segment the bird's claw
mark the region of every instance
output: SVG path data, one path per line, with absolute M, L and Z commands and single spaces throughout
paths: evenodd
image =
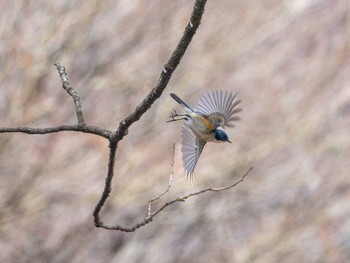
M 171 119 L 166 122 L 172 122 L 178 120 L 176 119 L 175 119 L 178 115 L 176 111 L 174 109 L 170 114 L 169 118 Z
M 167 123 L 170 122 L 172 122 L 180 120 L 187 120 L 187 118 L 183 116 L 186 116 L 184 115 L 180 115 L 174 110 L 173 110 L 170 115 L 169 118 L 171 119 L 167 121 Z M 183 117 L 181 118 L 177 118 L 176 120 L 176 117 Z
M 176 111 L 177 110 L 173 110 L 170 115 L 169 118 L 173 119 L 174 121 L 175 117 L 178 117 L 179 116 Z

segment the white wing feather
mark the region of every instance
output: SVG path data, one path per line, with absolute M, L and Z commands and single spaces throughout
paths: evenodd
M 206 142 L 196 137 L 190 129 L 186 125 L 182 125 L 182 155 L 183 163 L 186 174 L 188 178 L 190 178 L 191 183 L 193 182 L 194 178 L 194 171 L 199 158 L 202 151 L 206 143 Z

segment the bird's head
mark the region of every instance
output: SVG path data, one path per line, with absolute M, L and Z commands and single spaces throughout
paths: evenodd
M 222 130 L 217 129 L 215 132 L 215 139 L 219 142 L 227 142 L 231 143 L 231 142 L 228 137 L 226 133 Z

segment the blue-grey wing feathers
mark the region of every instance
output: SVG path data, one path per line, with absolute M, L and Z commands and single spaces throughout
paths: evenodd
M 240 100 L 236 100 L 236 94 L 228 91 L 218 90 L 214 90 L 216 91 L 211 91 L 207 93 L 202 97 L 200 99 L 195 106 L 194 111 L 200 114 L 208 116 L 209 119 L 212 123 L 215 129 L 220 126 L 225 127 L 225 126 L 230 127 L 234 127 L 233 122 L 240 119 L 235 114 L 241 111 L 241 109 L 236 107 L 240 104 Z
M 186 125 L 182 125 L 182 156 L 184 168 L 187 176 L 187 179 L 188 177 L 192 183 L 194 179 L 194 172 L 197 162 L 204 147 L 206 143 L 205 141 L 200 139 L 196 137 L 192 131 Z

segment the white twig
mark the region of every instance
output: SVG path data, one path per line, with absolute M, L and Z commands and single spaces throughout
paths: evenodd
M 170 173 L 169 182 L 167 187 L 162 193 L 155 197 L 149 199 L 148 204 L 148 217 L 150 217 L 152 213 L 151 210 L 151 204 L 156 200 L 158 200 L 167 193 L 170 189 L 172 183 L 172 179 L 174 174 L 174 169 L 175 151 L 175 142 L 173 145 L 173 153 L 172 158 L 171 169 Z

